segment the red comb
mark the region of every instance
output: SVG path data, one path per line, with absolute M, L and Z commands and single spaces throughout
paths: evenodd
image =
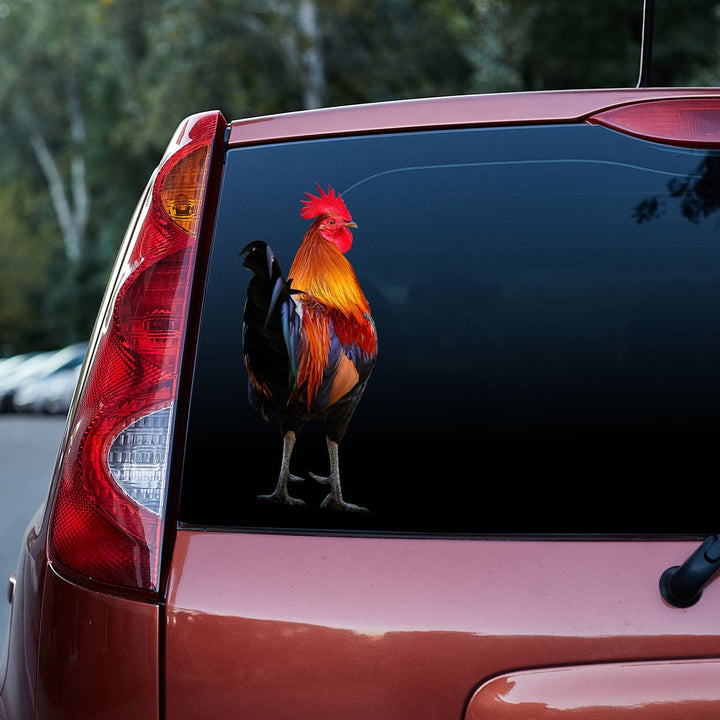
M 327 195 L 322 189 L 319 184 L 316 184 L 319 192 L 319 197 L 306 193 L 308 199 L 302 201 L 303 207 L 301 211 L 301 216 L 305 219 L 311 219 L 323 215 L 334 214 L 339 216 L 344 220 L 351 221 L 351 216 L 339 194 L 336 195 L 335 191 L 329 185 Z

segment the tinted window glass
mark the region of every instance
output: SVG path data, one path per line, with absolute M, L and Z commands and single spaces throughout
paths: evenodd
M 588 125 L 400 134 L 301 142 L 231 150 L 228 156 L 209 273 L 191 407 L 181 513 L 184 522 L 226 526 L 456 533 L 534 532 L 718 532 L 717 512 L 703 495 L 715 462 L 720 392 L 720 213 L 720 157 L 661 146 Z M 306 479 L 290 491 L 307 502 L 304 508 L 278 506 L 256 499 L 276 485 L 282 445 L 279 429 L 249 406 L 242 348 L 242 314 L 250 274 L 237 255 L 252 240 L 268 242 L 286 274 L 309 223 L 300 216 L 300 202 L 319 185 L 339 191 L 358 226 L 348 258 L 369 301 L 378 333 L 378 361 L 339 450 L 344 499 L 370 509 L 367 515 L 318 509 L 327 489 L 307 474 L 329 472 L 322 424 L 307 424 L 295 448 L 292 471 Z

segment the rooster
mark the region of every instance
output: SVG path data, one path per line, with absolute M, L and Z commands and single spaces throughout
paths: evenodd
M 255 241 L 245 247 L 243 265 L 253 273 L 248 287 L 243 319 L 243 348 L 248 377 L 248 396 L 251 404 L 267 421 L 271 413 L 277 419 L 284 440 L 280 472 L 274 492 L 258 498 L 288 505 L 305 505 L 304 501 L 290 495 L 287 483 L 303 479 L 290 473 L 290 461 L 297 436 L 305 423 L 320 418 L 324 420 L 330 471 L 328 478 L 309 473 L 316 481 L 329 485 L 329 493 L 321 504 L 322 508 L 366 512 L 366 508 L 346 502 L 342 496 L 339 465 L 339 445 L 364 391 L 377 357 L 377 336 L 370 309 L 351 264 L 344 255 L 351 247 L 353 237 L 350 229 L 357 227 L 340 195 L 329 187 L 326 194 L 318 184 L 318 197 L 306 192 L 307 199 L 302 201 L 301 217 L 313 221 L 302 240 L 286 281 L 274 252 L 265 242 Z

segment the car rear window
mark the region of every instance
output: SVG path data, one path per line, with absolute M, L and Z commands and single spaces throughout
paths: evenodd
M 712 489 L 720 417 L 720 155 L 664 146 L 588 124 L 403 133 L 305 141 L 232 149 L 227 154 L 201 320 L 182 479 L 180 520 L 191 525 L 288 530 L 453 534 L 705 533 L 718 531 Z M 339 451 L 344 498 L 368 509 L 367 514 L 320 509 L 327 490 L 308 474 L 329 472 L 322 422 L 308 423 L 297 442 L 291 470 L 306 479 L 291 490 L 306 506 L 288 507 L 257 499 L 275 488 L 282 450 L 281 432 L 272 418 L 267 422 L 249 405 L 242 344 L 242 316 L 250 274 L 238 255 L 250 241 L 269 243 L 286 275 L 309 223 L 300 216 L 301 203 L 318 185 L 339 191 L 358 227 L 348 256 L 370 305 L 378 336 L 378 360 Z

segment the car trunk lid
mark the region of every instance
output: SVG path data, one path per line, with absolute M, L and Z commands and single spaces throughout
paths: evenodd
M 680 563 L 696 543 L 689 541 L 658 541 L 555 539 L 473 539 L 265 534 L 184 529 L 178 534 L 169 582 L 165 652 L 167 720 L 200 716 L 271 718 L 344 718 L 362 713 L 365 718 L 460 718 L 474 691 L 491 678 L 510 671 L 602 663 L 720 657 L 720 644 L 715 607 L 720 589 L 711 586 L 696 607 L 679 610 L 664 603 L 657 585 L 665 568 Z

